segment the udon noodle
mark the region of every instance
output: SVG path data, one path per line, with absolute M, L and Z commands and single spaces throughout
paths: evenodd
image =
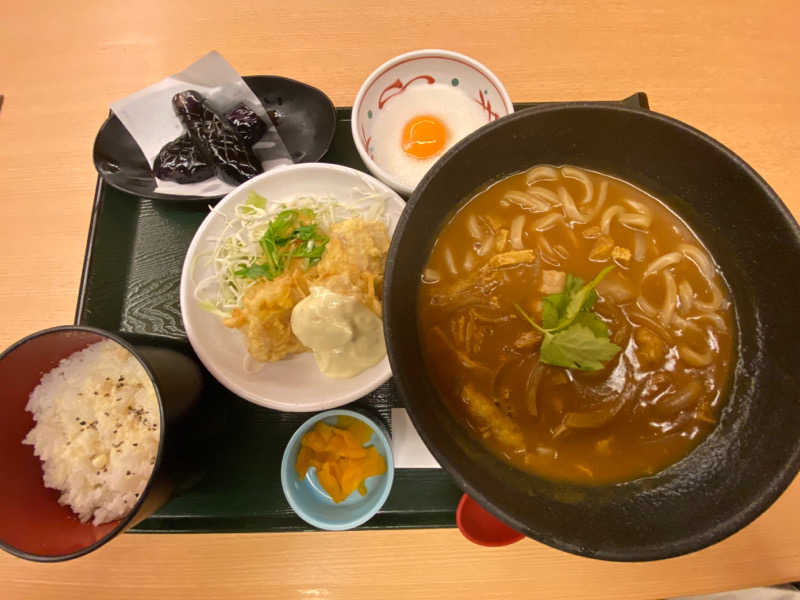
M 517 467 L 548 477 L 586 483 L 618 482 L 654 473 L 681 459 L 713 430 L 724 402 L 735 332 L 729 292 L 710 254 L 691 230 L 659 201 L 619 179 L 571 166 L 540 165 L 491 185 L 468 200 L 442 229 L 422 276 L 419 324 L 426 362 L 435 383 L 452 413 L 484 444 Z M 542 352 L 542 334 L 522 317 L 522 312 L 542 324 L 543 298 L 563 292 L 571 277 L 589 281 L 608 265 L 616 266 L 599 284 L 593 310 L 620 351 L 595 371 L 549 365 Z

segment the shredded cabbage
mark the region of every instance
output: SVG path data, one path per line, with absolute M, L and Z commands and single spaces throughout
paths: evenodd
M 233 209 L 233 216 L 228 216 L 210 206 L 210 210 L 225 219 L 226 225 L 219 238 L 208 238 L 213 247 L 209 251 L 196 255 L 192 273 L 207 273 L 198 282 L 195 278 L 194 296 L 202 308 L 222 318 L 230 317 L 234 308 L 239 308 L 243 294 L 256 281 L 236 276 L 235 272 L 260 260 L 262 253 L 259 243 L 271 220 L 284 209 L 310 209 L 315 213 L 317 225 L 327 234 L 334 223 L 357 217 L 370 221 L 380 220 L 386 222 L 386 202 L 391 194 L 375 190 L 371 187 L 353 187 L 350 199 L 340 199 L 331 194 L 318 195 L 304 194 L 287 201 L 273 202 L 251 191 L 248 200 Z

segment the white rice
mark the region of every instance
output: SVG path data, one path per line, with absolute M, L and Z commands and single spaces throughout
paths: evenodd
M 44 485 L 62 492 L 58 503 L 70 506 L 83 523 L 92 518 L 95 525 L 115 520 L 127 514 L 137 502 L 147 483 L 155 463 L 161 426 L 157 399 L 153 385 L 139 361 L 126 349 L 114 341 L 106 340 L 94 344 L 62 360 L 59 365 L 44 375 L 40 383 L 31 394 L 26 409 L 33 414 L 36 424 L 22 442 L 34 446 L 34 453 L 42 460 Z

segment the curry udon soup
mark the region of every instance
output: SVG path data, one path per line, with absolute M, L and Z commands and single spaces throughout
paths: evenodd
M 453 415 L 488 448 L 517 467 L 545 477 L 581 483 L 612 483 L 652 474 L 681 459 L 714 429 L 725 398 L 735 332 L 728 290 L 710 255 L 688 227 L 655 198 L 616 178 L 573 167 L 538 166 L 491 185 L 467 201 L 441 230 L 423 274 L 419 302 L 419 325 L 425 359 L 434 382 Z

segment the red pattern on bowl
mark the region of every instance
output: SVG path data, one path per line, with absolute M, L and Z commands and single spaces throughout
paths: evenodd
M 394 189 L 408 196 L 412 190 L 398 181 L 395 176 L 378 165 L 374 159 L 374 139 L 372 126 L 390 101 L 407 90 L 410 86 L 429 85 L 436 83 L 448 84 L 463 91 L 485 110 L 487 123 L 514 112 L 513 104 L 501 82 L 487 67 L 469 57 L 450 51 L 432 49 L 411 52 L 398 56 L 383 64 L 370 75 L 360 89 L 353 105 L 351 127 L 354 142 L 362 159 L 372 174 Z

